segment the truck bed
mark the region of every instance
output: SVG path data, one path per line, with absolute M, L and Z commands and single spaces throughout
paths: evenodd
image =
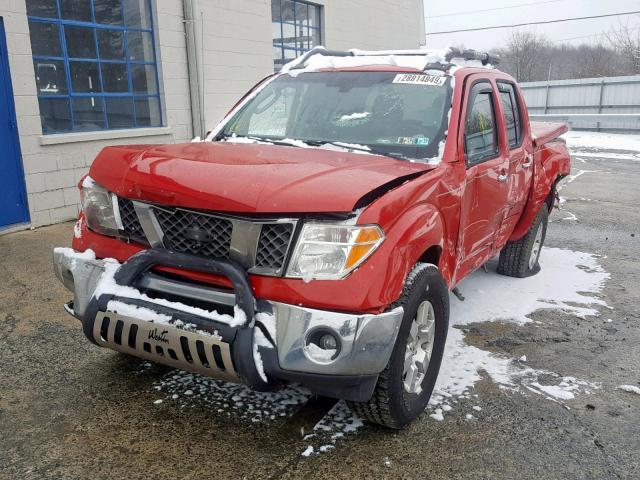
M 569 130 L 567 124 L 563 123 L 539 122 L 533 121 L 530 122 L 533 141 L 536 147 L 544 144 L 558 137 Z

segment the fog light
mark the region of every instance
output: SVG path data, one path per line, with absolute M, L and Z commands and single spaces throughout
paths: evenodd
M 317 330 L 308 335 L 304 351 L 308 358 L 319 363 L 329 363 L 337 358 L 341 347 L 340 341 L 334 333 L 325 329 Z
M 331 334 L 324 334 L 320 337 L 319 342 L 320 349 L 321 348 L 325 350 L 337 350 L 337 339 Z

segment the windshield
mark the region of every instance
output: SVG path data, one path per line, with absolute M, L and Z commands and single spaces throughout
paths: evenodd
M 414 159 L 426 159 L 438 156 L 438 145 L 444 139 L 447 126 L 447 114 L 450 108 L 449 77 L 432 75 L 389 72 L 307 72 L 296 76 L 282 75 L 274 79 L 240 109 L 226 124 L 215 139 L 219 140 L 235 136 L 248 137 L 260 140 L 299 140 L 312 145 L 334 143 L 356 149 L 368 149 L 375 153 Z

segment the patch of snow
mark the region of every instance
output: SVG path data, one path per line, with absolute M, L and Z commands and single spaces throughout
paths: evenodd
M 622 134 L 580 131 L 572 130 L 562 135 L 570 149 L 583 149 L 581 148 L 608 150 L 622 150 L 640 153 L 640 135 L 636 134 Z
M 82 237 L 82 219 L 85 218 L 81 216 L 74 224 L 74 230 L 73 228 L 74 234 L 74 238 L 79 239 Z
M 431 63 L 447 63 L 446 56 L 449 52 L 449 48 L 441 49 L 399 50 L 368 51 L 352 49 L 354 56 L 339 57 L 316 54 L 306 59 L 300 57 L 284 65 L 280 73 L 295 76 L 301 73 L 326 69 L 354 68 L 372 65 L 387 65 L 424 71 L 427 65 Z M 448 62 L 456 65 L 451 69 L 451 73 L 460 68 L 465 67 L 494 68 L 490 65 L 484 66 L 480 61 L 454 57 Z M 429 73 L 443 74 L 439 71 L 434 71 Z M 303 69 L 298 67 L 304 62 Z
M 480 411 L 482 410 L 480 406 L 473 406 L 472 409 L 476 411 Z
M 437 408 L 434 412 L 430 414 L 430 417 L 437 421 L 442 421 L 444 420 L 443 411 L 441 408 Z
M 465 416 L 466 420 L 469 420 L 467 421 L 474 419 L 474 416 L 471 414 L 466 414 Z
M 527 360 L 527 359 L 526 355 L 522 355 L 519 359 L 520 362 L 526 362 Z
M 82 188 L 87 189 L 95 187 L 96 183 L 93 178 L 88 175 L 86 176 L 85 176 L 81 184 Z
M 362 420 L 352 412 L 343 400 L 339 400 L 332 408 L 314 427 L 314 431 L 319 437 L 329 435 L 334 444 L 337 438 L 342 438 L 346 434 L 355 432 L 363 426 Z
M 544 247 L 540 258 L 541 270 L 537 275 L 515 281 L 511 278 L 498 275 L 496 271 L 497 259 L 488 262 L 488 273 L 478 270 L 460 283 L 459 287 L 465 298 L 464 303 L 451 296 L 450 327 L 442 365 L 430 404 L 430 409 L 442 410 L 442 406 L 458 398 L 468 398 L 470 389 L 485 375 L 502 388 L 514 391 L 526 390 L 554 399 L 565 399 L 580 392 L 586 393 L 599 386 L 592 383 L 567 377 L 562 377 L 552 372 L 536 370 L 517 362 L 505 355 L 495 354 L 467 344 L 461 327 L 471 324 L 498 320 L 523 324 L 530 322 L 529 314 L 541 309 L 556 309 L 579 316 L 599 315 L 594 306 L 606 306 L 605 302 L 597 297 L 609 276 L 598 263 L 596 257 L 590 254 L 562 249 Z M 543 385 L 538 379 L 543 375 L 558 379 L 558 385 Z M 500 292 L 500 302 L 486 292 Z M 522 363 L 526 358 L 520 357 Z
M 162 399 L 158 399 L 153 402 L 153 403 L 157 405 L 157 404 L 161 404 L 163 401 Z
M 371 112 L 354 112 L 354 113 L 343 115 L 339 118 L 338 122 L 348 122 L 354 120 L 363 119 L 371 115 Z
M 144 307 L 128 304 L 115 300 L 110 300 L 107 305 L 107 310 L 126 316 L 159 324 L 171 324 L 172 317 Z
M 576 215 L 568 211 L 566 212 L 568 216 L 565 217 L 560 219 L 562 221 L 576 221 L 578 220 Z
M 329 362 L 333 358 L 336 353 L 336 349 L 324 349 L 314 343 L 310 343 L 304 347 L 304 352 L 310 357 L 321 362 Z
M 631 393 L 639 394 L 640 396 L 640 387 L 635 386 L 631 385 L 620 385 L 618 388 L 621 390 Z
M 304 457 L 307 457 L 311 455 L 314 451 L 314 447 L 310 445 L 300 454 Z
M 264 382 L 268 382 L 266 374 L 264 368 L 264 366 L 261 355 L 258 348 L 258 344 L 254 339 L 253 350 L 253 357 L 256 368 L 261 378 Z M 260 331 L 256 330 L 258 332 L 264 337 Z M 254 332 L 254 338 L 256 336 Z M 264 340 L 266 341 L 266 337 Z
M 241 309 L 237 305 L 234 309 L 234 316 L 224 314 L 220 314 L 215 311 L 209 311 L 204 309 L 183 304 L 179 302 L 174 302 L 159 298 L 153 299 L 149 297 L 133 287 L 119 285 L 115 281 L 114 276 L 121 264 L 112 259 L 104 264 L 105 270 L 97 284 L 94 295 L 99 296 L 103 294 L 109 294 L 125 298 L 142 300 L 171 308 L 177 310 L 207 318 L 219 322 L 227 324 L 233 327 L 243 325 L 246 321 L 246 317 Z M 69 256 L 84 255 L 85 254 L 78 254 L 70 249 Z

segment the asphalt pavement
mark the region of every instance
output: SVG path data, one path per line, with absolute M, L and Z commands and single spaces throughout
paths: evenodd
M 70 244 L 73 227 L 70 223 L 0 236 L 0 479 L 47 479 L 346 478 L 601 479 L 640 479 L 640 395 L 619 390 L 619 384 L 640 385 L 640 189 L 640 161 L 575 158 L 573 172 L 585 171 L 563 189 L 564 210 L 552 214 L 546 245 L 602 255 L 598 261 L 611 276 L 601 294 L 612 310 L 599 306 L 603 316 L 583 319 L 560 311 L 539 311 L 527 325 L 486 323 L 473 325 L 466 340 L 480 348 L 517 357 L 525 354 L 531 367 L 598 382 L 601 388 L 562 403 L 498 388 L 489 378 L 476 383 L 472 399 L 464 399 L 439 422 L 426 415 L 400 433 L 368 425 L 336 442 L 337 447 L 322 455 L 301 456 L 306 445 L 299 430 L 316 422 L 328 407 L 317 401 L 293 409 L 275 420 L 255 422 L 205 401 L 157 403 L 159 385 L 172 374 L 166 368 L 145 363 L 87 343 L 78 323 L 61 309 L 70 294 L 56 281 L 51 268 L 51 248 Z M 464 414 L 474 405 L 482 406 L 475 421 L 467 421 Z

